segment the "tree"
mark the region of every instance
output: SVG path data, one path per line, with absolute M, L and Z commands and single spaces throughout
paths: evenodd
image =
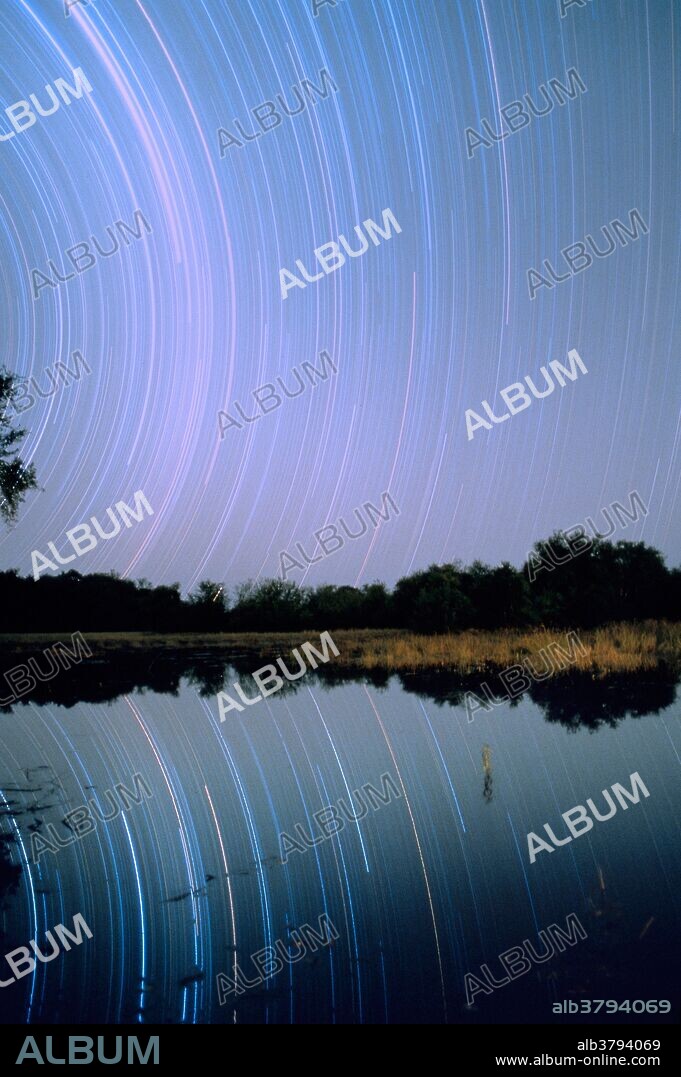
M 469 600 L 462 590 L 465 572 L 458 563 L 438 565 L 432 564 L 428 569 L 398 580 L 394 592 L 394 606 L 398 625 L 426 634 L 447 632 L 465 627 L 470 623 L 471 609 Z
M 16 519 L 19 506 L 26 494 L 31 490 L 37 488 L 36 473 L 33 464 L 26 467 L 13 448 L 27 433 L 24 428 L 13 429 L 6 415 L 7 406 L 11 403 L 14 391 L 15 376 L 2 367 L 0 371 L 0 514 L 6 522 L 11 523 Z
M 237 587 L 234 606 L 231 612 L 231 622 L 234 631 L 293 631 L 303 626 L 308 606 L 308 590 L 300 587 L 293 581 L 284 581 L 270 578 L 257 582 L 249 580 Z
M 227 598 L 224 585 L 208 580 L 200 581 L 195 591 L 188 596 L 189 609 L 188 614 L 189 627 L 207 631 L 225 630 L 225 615 L 227 607 Z M 176 584 L 177 595 L 178 609 L 180 604 L 179 584 Z M 166 588 L 166 592 L 173 590 Z
M 362 594 L 363 624 L 356 627 L 378 628 L 387 627 L 392 624 L 391 615 L 391 597 L 385 585 L 379 581 L 369 584 L 365 584 L 362 588 Z
M 466 571 L 463 577 L 463 589 L 470 602 L 470 625 L 482 629 L 493 629 L 501 627 L 511 627 L 532 623 L 532 610 L 526 577 L 507 562 L 494 568 L 476 560 Z

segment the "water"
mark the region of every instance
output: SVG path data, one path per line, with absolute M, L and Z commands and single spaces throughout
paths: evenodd
M 448 675 L 324 683 L 313 675 L 219 724 L 215 688 L 238 674 L 207 656 L 175 661 L 139 656 L 130 675 L 93 660 L 39 688 L 40 695 L 0 715 L 2 832 L 11 864 L 23 867 L 16 889 L 5 894 L 0 954 L 5 954 L 82 913 L 94 936 L 2 990 L 2 1022 L 419 1023 L 566 1022 L 551 1010 L 558 999 L 670 1000 L 676 1015 L 681 862 L 679 705 L 674 685 L 663 681 L 545 682 L 519 701 L 467 721 L 459 679 Z M 588 937 L 468 1006 L 463 979 L 486 963 L 497 981 L 503 977 L 498 955 L 528 938 L 541 953 L 538 931 L 575 913 Z M 560 815 L 590 797 L 603 812 L 602 790 L 618 782 L 626 786 L 637 771 L 651 795 L 530 865 L 526 835 L 548 823 L 560 838 L 566 834 Z M 138 772 L 152 793 L 68 847 L 31 864 L 31 824 L 44 836 L 50 822 L 68 840 L 63 814 L 93 798 L 110 812 L 103 792 L 121 782 L 131 789 Z M 325 913 L 339 937 L 219 1005 L 216 975 L 234 975 L 235 960 L 250 981 L 258 979 L 251 955 L 279 941 L 299 957 L 290 932 L 307 923 L 318 929 Z M 284 859 L 279 833 L 321 835 L 311 814 L 370 783 L 379 792 L 388 773 L 399 793 L 329 839 Z M 646 1020 L 621 1012 L 606 1021 Z M 2 957 L 0 980 L 13 975 Z

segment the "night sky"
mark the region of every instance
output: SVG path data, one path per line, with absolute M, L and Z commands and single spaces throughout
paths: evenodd
M 46 368 L 80 350 L 92 371 L 20 415 L 28 431 L 21 456 L 36 465 L 41 489 L 28 495 L 15 527 L 3 530 L 0 566 L 31 573 L 31 550 L 64 545 L 64 532 L 142 489 L 155 513 L 68 566 L 191 587 L 206 576 L 226 584 L 278 574 L 280 550 L 313 546 L 312 532 L 389 491 L 401 513 L 296 578 L 309 584 L 387 582 L 436 561 L 522 561 L 534 540 L 581 521 L 636 489 L 650 510 L 647 518 L 614 537 L 646 540 L 675 565 L 681 558 L 677 505 L 679 493 L 679 151 L 681 2 L 599 0 L 572 4 L 561 19 L 559 0 L 342 0 L 313 14 L 313 0 L 93 0 L 64 11 L 62 0 L 0 0 L 0 136 L 15 131 L 4 110 L 33 93 L 47 109 L 47 86 L 81 68 L 93 90 L 0 142 L 0 294 L 4 365 L 47 388 Z M 504 411 L 498 392 L 555 359 L 566 363 L 569 349 L 577 349 L 589 373 L 469 442 L 465 409 Z M 561 276 L 567 269 L 559 251 L 590 234 L 605 248 L 601 227 L 637 208 L 650 231 L 560 284 L 529 297 L 526 271 L 548 259 Z M 379 224 L 390 207 L 402 230 L 282 302 L 278 270 L 300 261 L 315 275 L 314 249 L 343 235 L 357 248 L 354 227 L 370 217 Z M 529 94 L 539 105 L 542 86 L 571 68 L 588 89 L 495 145 L 467 154 L 465 128 L 501 130 L 500 107 Z M 140 209 L 152 231 L 34 300 L 31 270 L 53 264 L 66 276 L 64 250 L 93 236 L 109 250 L 107 227 Z M 244 428 L 218 432 L 218 410 L 255 415 L 254 390 L 278 377 L 295 388 L 294 369 L 327 349 L 339 372 Z M 249 143 L 221 150 L 217 129 L 257 131 L 252 109 L 281 93 L 293 109 L 296 84 L 319 81 L 325 67 L 338 89 Z

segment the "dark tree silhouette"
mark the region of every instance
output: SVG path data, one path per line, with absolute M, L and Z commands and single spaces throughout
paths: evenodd
M 201 581 L 194 592 L 190 594 L 188 601 L 189 605 L 188 612 L 190 621 L 194 623 L 198 629 L 209 631 L 219 631 L 224 625 L 227 606 L 224 586 L 209 580 Z M 177 589 L 179 598 L 179 584 L 173 584 L 173 588 Z
M 27 492 L 37 487 L 35 469 L 33 465 L 26 467 L 16 452 L 15 446 L 26 434 L 25 428 L 12 428 L 6 413 L 7 407 L 12 401 L 14 390 L 15 376 L 2 367 L 0 371 L 0 515 L 7 522 L 13 522 L 16 518 L 19 506 Z
M 441 565 L 431 565 L 428 569 L 400 579 L 396 585 L 393 598 L 397 624 L 401 627 L 408 627 L 421 632 L 443 632 L 460 629 L 470 624 L 471 606 L 464 584 L 464 571 L 458 563 Z

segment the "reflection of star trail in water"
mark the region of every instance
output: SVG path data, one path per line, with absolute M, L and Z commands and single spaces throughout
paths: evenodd
M 133 865 L 139 901 L 139 919 L 141 942 L 141 978 L 143 981 L 146 976 L 146 953 L 147 947 L 145 927 L 145 913 L 139 869 L 135 855 L 134 848 L 127 821 L 124 818 L 123 823 L 126 830 L 130 849 L 130 853 Z M 140 992 L 139 1005 L 141 1009 L 144 1001 L 142 992 Z M 126 956 L 128 952 L 134 952 L 133 947 L 129 950 L 123 948 L 123 956 Z M 141 1020 L 141 1012 L 137 1017 Z
M 465 706 L 428 706 L 393 683 L 382 692 L 353 683 L 273 698 L 261 709 L 220 724 L 212 704 L 184 685 L 177 696 L 133 695 L 107 705 L 19 706 L 0 722 L 2 804 L 59 782 L 64 792 L 55 814 L 84 802 L 85 786 L 107 789 L 139 771 L 154 794 L 70 847 L 28 863 L 27 815 L 5 818 L 1 825 L 25 843 L 8 845 L 13 862 L 22 862 L 21 888 L 7 899 L 5 953 L 81 910 L 94 933 L 87 954 L 72 951 L 3 990 L 3 1020 L 54 1020 L 272 1022 L 443 1020 L 467 1020 L 515 1018 L 518 1001 L 509 987 L 505 998 L 465 1011 L 463 973 L 568 912 L 590 910 L 595 854 L 624 913 L 618 930 L 642 948 L 637 975 L 668 981 L 664 940 L 674 929 L 678 893 L 671 887 L 681 855 L 671 839 L 676 819 L 661 807 L 677 799 L 676 757 L 666 746 L 679 735 L 671 708 L 656 717 L 622 720 L 617 731 L 622 756 L 645 768 L 651 794 L 638 818 L 628 813 L 565 854 L 528 868 L 525 835 L 546 812 L 546 781 L 558 802 L 574 802 L 613 782 L 604 731 L 568 731 L 525 698 L 494 713 L 494 798 L 481 798 L 481 758 L 492 768 L 485 728 L 467 722 Z M 314 923 L 326 911 L 341 937 L 320 962 L 295 964 L 219 1007 L 215 979 L 218 972 L 256 974 L 250 956 L 302 923 Z M 305 819 L 316 834 L 313 814 L 388 770 L 403 795 L 281 864 L 279 834 Z M 32 773 L 31 792 L 8 792 L 10 786 L 27 787 L 23 770 L 49 762 L 53 773 Z M 653 819 L 664 860 L 641 839 Z M 541 1010 L 553 980 L 522 989 L 540 992 L 533 1004 Z M 574 905 L 563 910 L 557 894 L 571 894 Z M 636 861 L 637 891 L 625 885 Z
M 237 934 L 235 914 L 234 901 L 231 882 L 229 876 L 229 868 L 223 840 L 220 827 L 217 818 L 214 806 L 207 787 L 204 786 L 205 791 L 210 807 L 219 843 L 226 884 L 227 894 L 229 905 L 231 929 L 231 936 L 233 940 L 233 961 L 232 974 L 234 979 L 236 979 L 237 971 Z M 236 1011 L 233 1011 L 233 1020 L 236 1021 Z
M 447 1018 L 446 998 L 439 937 L 430 885 L 417 830 L 411 807 L 397 763 L 384 726 L 373 701 L 367 690 L 365 689 L 368 698 L 389 749 L 396 771 L 398 775 L 409 814 L 423 872 L 425 886 L 427 891 L 435 939 L 442 990 L 442 997 L 445 1019 Z
M 352 801 L 351 793 L 349 784 L 343 769 L 342 764 L 335 747 L 329 729 L 325 722 L 317 702 L 310 688 L 308 688 L 309 695 L 316 709 L 323 727 L 327 735 L 339 767 L 340 772 L 345 786 L 349 801 Z M 367 872 L 370 871 L 366 852 L 359 825 L 359 821 L 356 822 L 357 831 Z M 324 802 L 328 802 L 328 796 L 324 790 L 325 800 Z

